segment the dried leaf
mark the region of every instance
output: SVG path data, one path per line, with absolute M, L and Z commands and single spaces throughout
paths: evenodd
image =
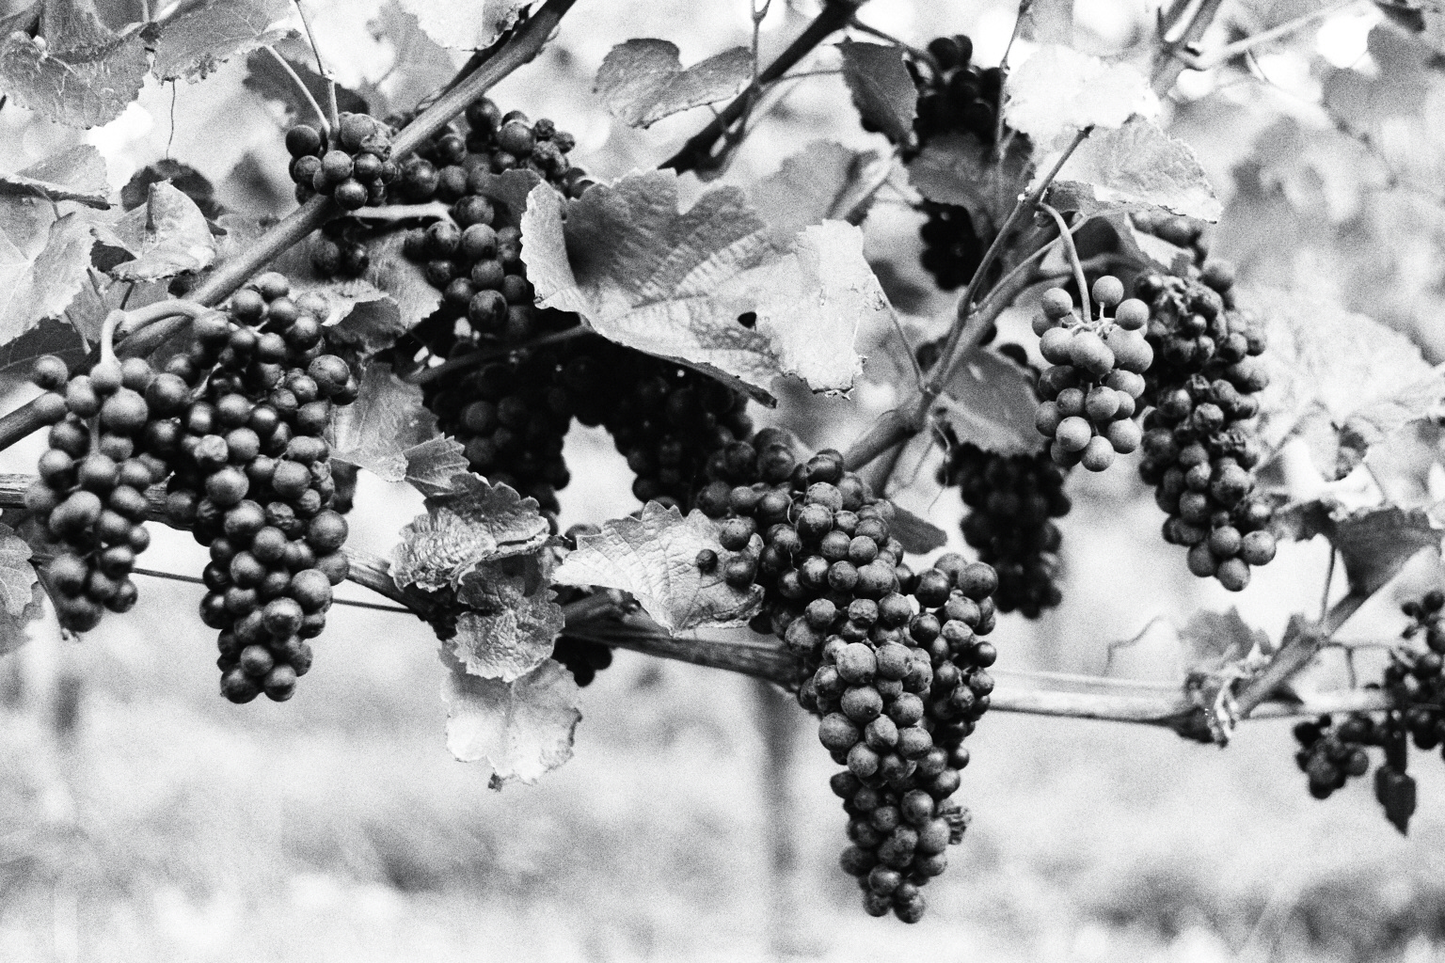
M 550 658 L 523 677 L 509 683 L 468 674 L 457 663 L 444 657 L 450 671 L 442 686 L 442 698 L 448 705 L 447 748 L 461 762 L 485 761 L 492 769 L 491 785 L 494 790 L 515 779 L 531 785 L 547 772 L 557 768 L 571 758 L 575 728 L 582 716 L 576 705 L 579 690 L 570 672 Z
M 288 16 L 292 10 L 287 0 L 211 0 L 192 7 L 166 22 L 154 49 L 153 73 L 163 80 L 183 79 L 193 83 L 206 77 L 231 57 L 273 44 L 296 32 L 287 28 L 275 28 L 276 22 Z
M 1005 119 L 1011 127 L 1029 136 L 1040 149 L 1060 148 L 1084 128 L 1119 128 L 1135 113 L 1150 117 L 1158 113 L 1159 103 L 1146 78 L 1130 64 L 1111 64 L 1058 44 L 1041 46 L 1009 75 L 1006 84 Z
M 1120 208 L 1162 208 L 1172 213 L 1213 222 L 1218 220 L 1222 209 L 1203 168 L 1188 145 L 1169 136 L 1153 122 L 1135 116 L 1117 130 L 1097 130 L 1078 147 L 1062 167 L 1050 192 L 1051 202 L 1062 209 L 1079 211 L 1087 215 Z M 1052 169 L 1058 155 L 1040 161 L 1037 169 L 1041 173 Z
M 897 46 L 844 40 L 838 47 L 842 55 L 843 76 L 865 125 L 880 131 L 896 142 L 907 142 L 912 136 L 913 123 L 917 113 L 918 90 L 904 62 L 904 50 Z
M 68 146 L 16 173 L 0 175 L 0 194 L 12 194 L 40 197 L 56 202 L 73 201 L 101 209 L 109 208 L 109 190 L 105 160 L 94 146 L 86 144 Z
M 473 474 L 454 475 L 450 489 L 426 499 L 427 514 L 419 516 L 401 530 L 402 540 L 394 549 L 391 572 L 397 586 L 418 585 L 427 591 L 459 586 L 463 578 L 480 564 L 490 560 L 533 552 L 545 542 L 550 528 L 533 498 L 523 498 L 509 486 L 492 484 Z
M 674 631 L 709 626 L 741 625 L 759 609 L 763 590 L 754 584 L 745 591 L 732 588 L 725 581 L 720 567 L 705 575 L 696 565 L 697 554 L 706 549 L 724 556 L 714 523 L 696 509 L 684 518 L 678 508 L 665 508 L 654 501 L 643 506 L 640 518 L 625 518 L 606 521 L 600 534 L 579 536 L 578 545 L 553 575 L 557 584 L 618 588 L 632 594 L 656 623 Z
M 750 50 L 743 47 L 729 48 L 686 69 L 682 68 L 678 48 L 672 43 L 657 39 L 632 39 L 613 47 L 604 59 L 594 84 L 594 93 L 600 94 L 609 112 L 632 127 L 645 128 L 665 117 L 696 107 L 729 99 L 741 92 L 751 82 L 753 62 Z
M 456 635 L 443 643 L 445 650 L 473 675 L 510 682 L 527 674 L 547 659 L 566 622 L 562 608 L 552 598 L 550 582 L 545 573 L 541 555 L 535 554 L 488 562 L 466 577 L 458 594 L 459 600 L 473 609 L 458 616 Z
M 354 404 L 337 410 L 333 426 L 334 441 L 333 458 L 364 468 L 390 483 L 405 480 L 408 472 L 407 450 L 437 436 L 436 418 L 424 405 L 421 387 L 400 380 L 389 365 L 373 363 L 363 366 L 360 376 L 360 392 Z
M 155 163 L 142 168 L 135 173 L 121 190 L 121 202 L 124 210 L 131 211 L 147 203 L 149 199 L 149 189 L 155 183 L 166 181 L 193 201 L 208 220 L 217 221 L 225 217 L 225 210 L 216 200 L 214 186 L 204 174 L 188 165 L 166 157 Z
M 862 363 L 853 347 L 858 326 L 890 309 L 862 254 L 861 231 L 834 221 L 788 236 L 770 230 L 735 187 L 711 189 L 687 212 L 679 213 L 676 175 L 669 171 L 630 175 L 611 187 L 599 185 L 565 207 L 557 192 L 543 185 L 533 190 L 522 220 L 523 254 L 541 305 L 580 313 L 591 327 L 611 340 L 686 364 L 745 388 L 761 400 L 772 401 L 765 389 L 779 374 L 796 374 L 815 391 L 837 392 L 849 389 Z
M 464 448 L 455 439 L 443 436 L 434 438 L 406 450 L 405 455 L 407 464 L 405 480 L 423 494 L 430 497 L 450 491 L 454 477 L 467 473 L 469 464 L 464 454 Z
M 147 204 L 130 212 L 115 225 L 114 234 L 135 257 L 112 269 L 112 275 L 122 280 L 149 281 L 202 270 L 215 260 L 216 246 L 204 216 L 194 201 L 168 182 L 159 182 L 151 185 Z

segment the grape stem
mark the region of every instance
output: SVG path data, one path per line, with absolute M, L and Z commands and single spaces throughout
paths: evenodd
M 1083 265 L 1080 260 L 1072 235 L 1062 214 L 1049 204 L 1040 202 L 1039 207 L 1054 220 L 1060 232 L 1059 236 L 1063 243 L 1074 272 L 1080 295 L 1080 302 L 1083 321 L 1087 324 L 1093 321 L 1091 300 Z
M 1282 38 L 1318 20 L 1350 7 L 1362 5 L 1362 0 L 1337 0 L 1337 2 L 1316 9 L 1273 27 L 1228 44 L 1205 55 L 1194 54 L 1187 49 L 1176 50 L 1174 56 L 1183 61 L 1185 68 L 1200 71 L 1209 70 L 1222 65 L 1262 45 Z
M 415 150 L 486 91 L 536 56 L 576 0 L 548 0 L 489 58 L 478 58 L 475 69 L 418 115 L 392 142 L 393 157 L 403 157 Z M 189 294 L 192 301 L 209 306 L 217 305 L 277 257 L 342 211 L 331 199 L 318 194 L 263 234 L 251 248 L 219 266 Z M 0 451 L 46 425 L 37 415 L 35 403 L 31 402 L 0 417 Z M 127 350 L 137 354 L 154 348 L 179 331 L 190 319 L 172 318 L 149 327 Z
M 262 47 L 273 58 L 290 80 L 298 93 L 302 96 L 316 116 L 322 133 L 329 136 L 331 126 L 324 111 L 312 94 L 309 88 L 299 76 L 288 60 L 271 46 Z

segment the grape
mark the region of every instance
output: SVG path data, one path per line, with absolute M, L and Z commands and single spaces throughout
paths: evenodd
M 838 764 L 848 767 L 832 781 L 851 821 L 843 868 L 860 879 L 867 911 L 917 922 L 924 908 L 918 888 L 945 867 L 936 847 L 922 851 L 920 826 L 946 845 L 952 835 L 943 817 L 945 801 L 960 785 L 951 760 L 988 706 L 992 683 L 984 669 L 997 653 L 977 640 L 993 628 L 998 577 L 989 566 L 948 555 L 917 576 L 903 562 L 903 546 L 892 536 L 889 505 L 878 500 L 858 476 L 845 471 L 841 454 L 827 449 L 800 463 L 780 433 L 769 430 L 721 448 L 707 462 L 707 483 L 695 503 L 718 521 L 728 567 L 740 562 L 764 590 L 763 608 L 752 627 L 778 636 L 803 659 L 804 675 L 797 695 L 801 704 L 820 717 L 819 740 Z

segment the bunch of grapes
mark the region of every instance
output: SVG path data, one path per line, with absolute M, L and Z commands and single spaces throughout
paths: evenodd
M 352 211 L 368 205 L 378 205 L 386 201 L 389 185 L 395 182 L 400 172 L 396 163 L 390 159 L 390 128 L 366 114 L 342 113 L 335 131 L 335 143 L 329 143 L 326 135 L 312 126 L 300 124 L 289 129 L 284 140 L 291 157 L 290 175 L 296 186 L 297 200 L 303 202 L 317 194 L 330 197 L 345 210 Z
M 308 252 L 312 266 L 320 277 L 353 279 L 363 276 L 370 265 L 370 254 L 366 244 L 352 236 L 354 228 L 344 219 L 337 219 L 327 223 L 307 241 Z
M 834 777 L 831 787 L 844 801 L 851 843 L 842 856 L 843 869 L 859 879 L 866 911 L 877 916 L 891 911 L 906 922 L 917 922 L 926 908 L 920 887 L 946 868 L 946 846 L 961 839 L 965 816 L 948 798 L 957 790 L 969 754 L 962 744 L 988 707 L 993 683 L 986 670 L 997 657 L 993 645 L 981 639 L 994 625 L 996 576 L 990 567 L 949 555 L 919 575 L 902 563 L 903 548 L 890 531 L 889 510 L 857 475 L 846 471 L 840 453 L 826 449 L 800 464 L 781 434 L 766 431 L 715 453 L 708 466 L 714 480 L 698 494 L 698 508 L 721 521 L 720 539 L 726 558 L 705 550 L 696 562 L 704 571 L 720 568 L 728 585 L 764 587 L 764 607 L 753 628 L 773 631 L 802 661 L 799 703 L 820 717 L 820 740 L 845 771 Z
M 1182 216 L 1170 215 L 1158 210 L 1147 210 L 1131 213 L 1131 222 L 1136 229 L 1191 252 L 1196 266 L 1204 266 L 1209 253 L 1210 247 L 1205 230 L 1206 222 Z
M 1099 318 L 1081 320 L 1067 291 L 1057 287 L 1045 293 L 1040 312 L 1032 323 L 1044 358 L 1053 365 L 1040 375 L 1038 389 L 1043 400 L 1037 410 L 1035 425 L 1042 435 L 1052 440 L 1049 451 L 1054 463 L 1067 468 L 1079 463 L 1090 471 L 1103 471 L 1111 465 L 1116 453 L 1130 453 L 1138 447 L 1142 433 L 1133 417 L 1146 384 L 1142 373 L 1150 368 L 1155 353 L 1140 331 L 1149 318 L 1148 306 L 1136 299 L 1123 300 L 1123 283 L 1110 275 L 1096 280 L 1091 293 L 1100 306 Z
M 137 589 L 130 577 L 137 555 L 149 546 L 150 536 L 143 524 L 148 509 L 146 490 L 168 474 L 167 464 L 149 444 L 152 421 L 174 415 L 184 407 L 188 398 L 141 359 L 101 362 L 90 373 L 71 376 L 64 362 L 50 355 L 36 360 L 31 378 L 45 391 L 36 405 L 50 426 L 47 449 L 38 462 L 38 476 L 26 493 L 26 503 L 58 547 L 46 570 L 61 626 L 80 633 L 96 627 L 106 610 L 119 613 L 130 610 L 137 600 Z
M 1187 277 L 1151 275 L 1139 279 L 1136 293 L 1149 302 L 1148 341 L 1155 351 L 1144 400 L 1154 406 L 1144 421 L 1142 478 L 1156 487 L 1156 501 L 1169 516 L 1162 531 L 1167 542 L 1188 547 L 1188 569 L 1198 577 L 1215 577 L 1227 590 L 1240 591 L 1249 583 L 1251 566 L 1267 564 L 1274 556 L 1277 542 L 1268 529 L 1273 510 L 1263 498 L 1255 497 L 1252 470 L 1260 460 L 1260 449 L 1249 421 L 1258 413 L 1257 393 L 1268 384 L 1267 374 L 1256 359 L 1265 349 L 1265 337 L 1254 317 L 1232 308 L 1232 271 L 1208 267 Z
M 1317 799 L 1325 799 L 1344 786 L 1349 778 L 1363 776 L 1368 772 L 1370 763 L 1365 746 L 1378 744 L 1379 734 L 1368 716 L 1352 715 L 1337 723 L 1328 714 L 1314 721 L 1307 721 L 1296 724 L 1293 733 L 1300 747 L 1296 754 L 1296 762 L 1307 777 L 1310 794 Z
M 946 485 L 957 485 L 967 510 L 960 526 L 967 544 L 978 551 L 979 559 L 995 568 L 999 585 L 993 597 L 1000 612 L 1018 612 L 1031 619 L 1060 603 L 1062 597 L 1057 583 L 1061 534 L 1053 519 L 1066 515 L 1072 506 L 1063 488 L 1067 470 L 1055 464 L 1045 450 L 1032 455 L 1009 455 L 986 451 L 972 444 L 951 444 L 948 463 L 940 468 L 939 481 Z
M 711 455 L 753 434 L 745 395 L 718 380 L 672 362 L 606 342 L 568 363 L 568 374 L 586 387 L 578 393 L 577 418 L 586 425 L 603 424 L 634 474 L 633 493 L 642 502 L 653 500 L 688 508 Z M 608 384 L 627 386 L 607 392 Z
M 235 703 L 249 702 L 263 692 L 277 702 L 288 698 L 313 661 L 310 643 L 323 629 L 334 586 L 346 578 L 350 567 L 342 548 L 348 532 L 345 520 L 331 509 L 336 493 L 324 434 L 334 406 L 351 403 L 359 385 L 345 360 L 326 353 L 320 319 L 326 303 L 310 295 L 292 300 L 285 277 L 271 272 L 233 296 L 227 312 L 213 312 L 194 321 L 192 346 L 169 362 L 156 381 L 187 401 L 177 416 L 151 423 L 146 440 L 172 467 L 165 508 L 170 523 L 191 529 L 197 541 L 210 549 L 211 560 L 201 576 L 208 591 L 201 602 L 201 620 L 218 631 L 222 694 Z

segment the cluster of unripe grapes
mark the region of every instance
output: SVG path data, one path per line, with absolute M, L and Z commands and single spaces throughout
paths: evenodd
M 918 575 L 902 563 L 903 548 L 891 531 L 888 508 L 856 474 L 845 471 L 841 454 L 828 449 L 800 462 L 782 434 L 765 429 L 752 440 L 727 446 L 709 462 L 711 481 L 698 495 L 697 507 L 719 521 L 724 558 L 705 550 L 696 561 L 705 572 L 720 568 L 729 585 L 764 587 L 764 606 L 752 627 L 776 634 L 799 658 L 803 669 L 798 702 L 820 717 L 820 739 L 838 764 L 848 767 L 831 781 L 848 814 L 850 846 L 842 854 L 843 869 L 858 878 L 866 911 L 874 915 L 893 913 L 908 923 L 920 920 L 925 906 L 920 887 L 946 868 L 946 846 L 961 839 L 964 815 L 950 800 L 969 756 L 962 744 L 988 706 L 994 683 L 986 671 L 998 654 L 982 637 L 994 627 L 996 575 L 989 566 L 948 556 Z
M 1065 467 L 1081 464 L 1090 471 L 1103 471 L 1113 463 L 1116 454 L 1127 454 L 1137 449 L 1143 433 L 1133 418 L 1145 389 L 1144 373 L 1150 369 L 1154 352 L 1141 333 L 1149 319 L 1149 306 L 1137 299 L 1125 299 L 1122 281 L 1112 276 L 1103 276 L 1092 285 L 1092 294 L 1100 309 L 1098 318 L 1081 318 L 1070 295 L 1063 287 L 1047 290 L 1033 324 L 1042 355 L 1052 365 L 1040 374 L 1037 388 L 1042 399 L 1036 413 L 1035 426 L 1051 443 L 1049 453 L 1055 464 Z
M 26 506 L 35 513 L 58 549 L 46 570 L 60 625 L 78 633 L 95 628 L 105 612 L 128 612 L 137 601 L 137 589 L 130 577 L 137 555 L 148 547 L 151 538 L 143 523 L 148 509 L 146 490 L 169 472 L 165 461 L 148 443 L 147 429 L 153 418 L 164 418 L 182 409 L 187 399 L 158 378 L 144 359 L 105 360 L 86 374 L 71 375 L 63 360 L 47 355 L 34 363 L 32 381 L 47 392 L 37 400 L 37 411 L 50 426 L 47 449 L 38 460 L 38 476 L 26 493 Z
M 960 525 L 966 543 L 977 551 L 979 559 L 995 568 L 999 585 L 993 597 L 1001 613 L 1018 612 L 1028 618 L 1038 618 L 1043 611 L 1058 605 L 1062 597 L 1057 581 L 1060 565 L 1061 531 L 1053 520 L 1067 514 L 1072 504 L 1063 490 L 1067 470 L 1056 465 L 1045 450 L 1033 455 L 1009 455 L 986 451 L 970 443 L 955 443 L 949 447 L 948 461 L 939 470 L 939 482 L 958 487 L 967 510 Z
M 1162 531 L 1166 541 L 1188 547 L 1188 567 L 1197 577 L 1214 577 L 1227 589 L 1238 592 L 1248 584 L 1251 567 L 1268 563 L 1276 552 L 1275 536 L 1267 530 L 1273 514 L 1269 502 L 1255 495 L 1252 471 L 1262 456 L 1250 422 L 1260 409 L 1256 395 L 1269 381 L 1257 358 L 1266 348 L 1262 328 L 1249 314 L 1233 309 L 1232 274 L 1226 267 L 1211 265 L 1189 277 L 1150 274 L 1137 281 L 1137 294 L 1149 301 L 1148 338 L 1155 355 L 1145 400 L 1154 406 L 1143 422 L 1141 476 L 1156 487 L 1156 501 L 1169 516 Z
M 341 113 L 332 142 L 323 131 L 309 125 L 299 124 L 286 131 L 285 144 L 292 158 L 289 173 L 296 186 L 297 200 L 303 202 L 318 194 L 330 197 L 345 210 L 353 211 L 365 206 L 383 204 L 387 198 L 388 188 L 400 176 L 400 168 L 390 157 L 390 128 L 366 114 Z

